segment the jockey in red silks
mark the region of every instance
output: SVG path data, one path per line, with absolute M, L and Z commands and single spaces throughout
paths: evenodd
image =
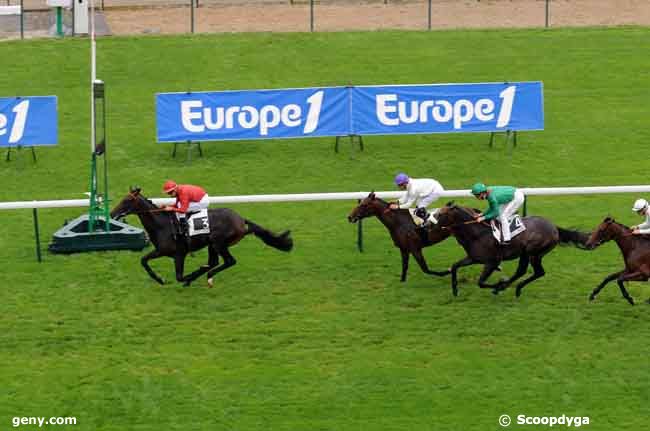
M 193 185 L 176 184 L 173 180 L 167 180 L 163 186 L 163 191 L 167 194 L 177 199 L 174 205 L 162 207 L 166 211 L 170 211 L 175 212 L 177 217 L 180 222 L 184 235 L 189 239 L 189 229 L 186 217 L 187 213 L 192 213 L 197 212 L 203 209 L 207 209 L 209 205 L 209 197 L 203 188 Z

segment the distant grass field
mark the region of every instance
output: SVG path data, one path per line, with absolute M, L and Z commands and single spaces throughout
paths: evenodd
M 462 270 L 460 297 L 452 298 L 448 279 L 428 278 L 412 262 L 408 282 L 399 284 L 400 257 L 377 220 L 364 221 L 365 253 L 355 249 L 356 228 L 345 219 L 355 202 L 316 202 L 232 206 L 248 218 L 275 231 L 292 228 L 296 250 L 285 255 L 249 237 L 232 250 L 239 264 L 218 276 L 215 289 L 206 290 L 203 279 L 191 288 L 155 284 L 139 266 L 140 253 L 116 252 L 63 256 L 46 254 L 42 264 L 35 263 L 31 211 L 2 211 L 0 233 L 3 266 L 0 293 L 0 428 L 9 430 L 13 416 L 76 416 L 78 426 L 46 428 L 85 430 L 496 430 L 499 416 L 589 416 L 589 430 L 646 430 L 650 395 L 650 306 L 641 302 L 650 296 L 648 286 L 636 282 L 628 288 L 639 304 L 631 308 L 612 284 L 591 304 L 587 294 L 607 275 L 623 266 L 613 243 L 591 252 L 560 247 L 544 260 L 548 276 L 528 286 L 519 300 L 510 289 L 497 297 L 474 286 L 480 267 Z M 182 37 L 112 38 L 98 40 L 98 77 L 106 81 L 111 199 L 119 199 L 134 184 L 156 198 L 165 179 L 203 184 L 212 195 L 387 190 L 396 171 L 435 177 L 449 189 L 468 188 L 474 181 L 530 187 L 647 184 L 650 105 L 650 28 L 619 28 L 608 29 L 221 35 Z M 364 153 L 344 145 L 340 154 L 333 152 L 333 139 L 204 143 L 205 158 L 170 158 L 170 145 L 155 144 L 154 93 L 167 91 L 275 88 L 328 85 L 538 80 L 544 81 L 546 131 L 523 133 L 512 156 L 500 145 L 489 151 L 486 134 L 366 137 Z M 11 163 L 0 162 L 0 201 L 83 198 L 88 188 L 89 160 L 88 40 L 68 39 L 0 43 L 0 95 L 58 95 L 61 145 L 37 150 L 39 160 L 35 166 L 24 151 Z M 640 222 L 630 210 L 635 195 L 531 198 L 528 212 L 550 218 L 559 225 L 591 230 L 609 213 L 628 225 Z M 442 269 L 464 256 L 462 250 L 451 240 L 425 252 L 432 268 Z M 40 210 L 41 233 L 46 238 L 81 209 Z M 168 280 L 174 279 L 172 262 L 160 259 L 152 266 Z M 204 263 L 206 253 L 190 258 L 189 268 Z M 511 425 L 510 429 L 543 429 L 547 427 Z M 511 274 L 515 264 L 508 263 L 503 272 Z

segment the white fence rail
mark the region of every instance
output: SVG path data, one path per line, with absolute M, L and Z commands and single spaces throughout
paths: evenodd
M 357 200 L 365 198 L 370 192 L 365 191 L 361 192 L 325 193 L 291 194 L 277 194 L 210 197 L 210 204 L 223 204 L 277 202 L 299 202 L 314 201 Z M 578 195 L 620 193 L 645 193 L 650 192 L 650 185 L 636 185 L 632 186 L 577 187 L 537 188 L 520 188 L 526 196 Z M 38 209 L 49 208 L 88 207 L 90 199 L 77 199 L 75 200 L 19 201 L 15 202 L 0 202 L 0 210 L 25 209 L 31 209 L 33 214 L 37 261 L 41 262 L 41 253 L 38 218 Z M 448 198 L 461 197 L 471 197 L 470 190 L 450 190 L 442 193 L 442 197 Z M 376 192 L 377 196 L 386 199 L 394 199 L 402 196 L 404 192 L 394 191 Z M 357 245 L 360 251 L 363 251 L 362 240 L 362 224 L 358 222 L 358 230 Z M 167 198 L 152 199 L 157 205 L 174 203 L 174 199 Z
M 281 202 L 329 201 L 340 200 L 356 200 L 365 198 L 370 192 L 363 191 L 361 192 L 324 193 L 288 194 L 245 195 L 237 196 L 219 196 L 210 198 L 210 204 L 258 203 Z M 577 195 L 624 193 L 645 193 L 650 192 L 650 185 L 635 185 L 631 186 L 574 187 L 532 188 L 520 188 L 526 196 Z M 24 201 L 10 202 L 0 202 L 0 210 L 81 207 L 88 207 L 89 199 L 71 200 Z M 471 197 L 470 190 L 449 190 L 442 193 L 442 197 L 454 198 L 459 197 Z M 394 191 L 375 192 L 378 197 L 386 199 L 400 198 L 404 192 Z M 157 204 L 172 204 L 174 199 L 167 198 L 157 198 L 152 200 Z

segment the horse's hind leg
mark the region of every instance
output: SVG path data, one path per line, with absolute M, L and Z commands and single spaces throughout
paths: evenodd
M 210 270 L 218 265 L 218 251 L 214 250 L 212 246 L 208 246 L 208 265 L 203 265 L 197 270 L 184 277 L 182 280 L 185 286 L 189 286 L 192 282 Z M 209 287 L 212 287 L 212 284 L 208 280 Z
M 409 256 L 410 258 L 409 252 L 405 249 L 400 249 L 401 254 L 402 270 L 400 281 L 405 283 L 407 276 L 408 267 L 409 261 Z
M 545 275 L 545 271 L 542 265 L 542 256 L 537 255 L 531 257 L 530 260 L 534 271 L 533 275 L 525 279 L 517 285 L 516 290 L 516 296 L 519 297 L 524 286 L 533 281 L 544 276 Z
M 214 249 L 211 245 L 208 249 L 209 256 L 208 269 L 215 268 L 219 263 L 219 256 L 218 251 Z M 213 282 L 212 278 L 208 276 L 208 287 L 211 288 L 213 287 Z
M 498 283 L 494 293 L 498 293 L 500 291 L 505 289 L 509 286 L 515 281 L 520 278 L 525 274 L 529 264 L 530 260 L 529 256 L 525 253 L 520 256 L 518 264 L 517 270 L 510 278 L 505 280 Z
M 149 260 L 155 259 L 161 257 L 160 253 L 156 248 L 154 250 L 147 254 L 141 258 L 141 264 L 147 272 L 149 276 L 162 285 L 164 284 L 164 280 L 157 275 L 151 268 L 148 263 Z
M 483 288 L 488 288 L 493 289 L 493 293 L 498 293 L 498 288 L 500 283 L 493 284 L 485 283 L 490 276 L 499 266 L 499 262 L 489 262 L 486 263 L 480 276 L 478 282 L 479 287 L 485 289 Z
M 624 271 L 624 270 L 609 275 L 593 290 L 589 297 L 589 301 L 593 301 L 598 294 L 604 287 L 606 284 L 619 277 Z
M 235 265 L 237 260 L 232 256 L 227 248 L 223 248 L 219 253 L 224 259 L 224 263 L 216 268 L 212 269 L 208 272 L 208 283 L 212 286 L 214 275 L 218 273 Z
M 449 270 L 441 272 L 433 271 L 429 269 L 425 259 L 422 254 L 422 249 L 418 249 L 412 253 L 423 272 L 427 274 L 439 276 L 444 276 L 450 274 Z

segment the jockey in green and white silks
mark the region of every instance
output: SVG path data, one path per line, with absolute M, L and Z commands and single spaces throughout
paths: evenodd
M 477 217 L 477 221 L 491 220 L 497 218 L 501 225 L 501 229 L 503 237 L 503 244 L 507 244 L 511 239 L 510 225 L 509 221 L 516 213 L 519 208 L 524 202 L 525 198 L 523 193 L 514 187 L 508 186 L 494 186 L 488 187 L 482 183 L 475 183 L 471 190 L 472 194 L 477 198 L 481 200 L 487 200 L 489 205 L 488 210 Z
M 427 211 L 427 207 L 439 198 L 444 189 L 440 183 L 433 179 L 424 178 L 420 179 L 412 178 L 402 172 L 395 177 L 394 181 L 398 188 L 407 192 L 395 203 L 390 204 L 390 209 L 405 208 L 409 208 L 415 204 L 416 208 L 415 215 L 424 220 L 425 224 L 428 223 L 430 216 Z
M 641 216 L 645 216 L 645 222 L 636 226 L 631 227 L 633 234 L 650 234 L 650 213 L 649 206 L 648 202 L 644 199 L 637 199 L 634 203 L 632 210 Z

